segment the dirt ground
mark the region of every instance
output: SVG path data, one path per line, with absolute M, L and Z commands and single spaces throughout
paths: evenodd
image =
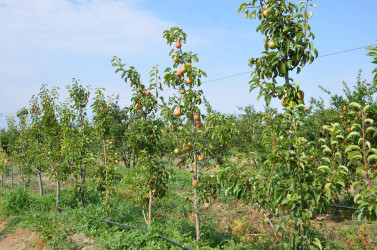
M 40 250 L 44 249 L 44 243 L 41 239 L 39 235 L 27 229 L 21 229 L 9 234 L 6 233 L 6 226 L 8 222 L 7 220 L 3 221 L 0 221 L 0 250 L 27 250 L 31 249 Z

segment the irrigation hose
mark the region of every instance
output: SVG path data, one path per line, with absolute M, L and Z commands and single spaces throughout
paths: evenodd
M 140 227 L 129 225 L 119 223 L 103 219 L 93 216 L 89 216 L 90 218 L 102 221 L 107 223 L 116 225 L 120 226 L 125 227 L 136 229 L 147 231 L 148 231 L 148 229 Z M 180 243 L 172 240 L 163 236 L 159 234 L 158 237 L 176 245 L 183 248 L 184 249 L 191 250 L 191 248 Z M 68 210 L 58 207 L 55 208 L 61 211 L 68 211 Z

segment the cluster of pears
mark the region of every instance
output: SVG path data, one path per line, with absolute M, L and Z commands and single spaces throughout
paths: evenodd
M 264 39 L 264 43 L 267 44 L 270 49 L 276 49 L 277 47 L 274 41 L 273 40 L 269 41 L 271 38 L 272 37 L 265 37 Z M 269 5 L 266 5 L 262 13 L 264 18 L 266 18 L 268 14 L 268 13 L 270 10 Z
M 182 77 L 187 71 L 187 68 L 190 67 L 191 67 L 191 63 L 187 63 L 187 64 L 182 65 L 180 69 L 176 72 L 176 76 L 178 77 Z M 180 61 L 180 56 L 178 51 L 173 57 L 173 61 L 176 63 L 179 63 Z M 186 77 L 188 78 L 184 81 L 189 85 L 192 84 L 193 80 L 191 76 L 190 77 Z M 176 44 L 177 45 L 175 45 L 177 49 L 181 49 L 182 45 L 179 39 L 177 39 Z
M 281 103 L 284 107 L 288 105 L 290 101 L 293 101 L 294 103 L 298 103 L 299 100 L 303 100 L 304 98 L 304 91 L 300 90 L 299 91 L 299 87 L 296 87 L 292 90 L 294 91 L 286 92 L 285 92 L 284 96 L 281 100 Z M 296 83 L 297 84 L 293 83 L 298 86 L 298 84 Z

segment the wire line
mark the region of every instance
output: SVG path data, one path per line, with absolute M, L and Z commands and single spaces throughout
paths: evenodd
M 369 47 L 376 46 L 377 44 L 372 44 L 374 45 L 370 45 L 356 48 L 340 51 L 327 54 L 319 56 L 317 57 L 320 58 L 335 55 L 352 51 L 363 49 L 367 47 Z M 248 72 L 239 73 L 232 75 L 222 77 L 210 80 L 204 81 L 201 83 L 207 83 L 221 80 L 229 78 L 232 78 L 238 76 L 247 74 L 253 72 L 251 71 L 246 71 Z M 126 97 L 118 98 L 121 99 L 131 98 L 133 96 L 128 96 Z M 171 90 L 175 90 L 173 89 L 167 89 L 165 90 L 160 91 L 162 92 Z

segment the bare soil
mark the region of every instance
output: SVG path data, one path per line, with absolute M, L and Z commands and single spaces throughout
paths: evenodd
M 0 221 L 0 250 L 27 250 L 31 249 L 40 250 L 45 249 L 45 242 L 42 241 L 40 236 L 36 233 L 32 232 L 28 229 L 23 229 L 17 230 L 11 234 L 7 234 L 6 231 L 8 220 L 3 220 L 5 221 Z

